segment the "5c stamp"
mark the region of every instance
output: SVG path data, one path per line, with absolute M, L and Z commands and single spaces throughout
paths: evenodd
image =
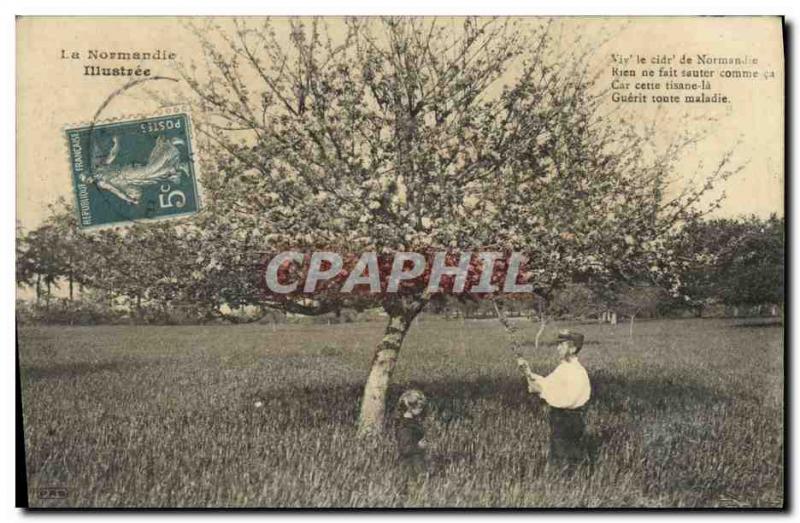
M 66 133 L 70 154 L 72 181 L 75 193 L 79 223 L 82 229 L 142 220 L 162 219 L 195 214 L 200 208 L 200 204 L 190 137 L 190 120 L 187 114 L 169 115 L 67 129 Z

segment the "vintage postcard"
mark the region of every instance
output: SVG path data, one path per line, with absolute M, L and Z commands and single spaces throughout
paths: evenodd
M 19 17 L 17 21 L 16 317 L 23 470 L 29 508 L 673 508 L 786 508 L 785 384 L 784 21 L 779 17 L 401 17 Z

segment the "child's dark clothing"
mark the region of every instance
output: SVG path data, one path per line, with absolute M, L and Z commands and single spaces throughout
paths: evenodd
M 426 461 L 425 450 L 419 446 L 420 441 L 424 439 L 424 430 L 421 424 L 418 420 L 412 418 L 402 417 L 398 422 L 396 432 L 399 460 L 400 465 L 412 476 L 419 476 L 427 472 L 427 465 Z

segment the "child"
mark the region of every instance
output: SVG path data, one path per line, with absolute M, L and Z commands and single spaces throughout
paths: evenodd
M 560 466 L 566 465 L 571 466 L 584 462 L 588 458 L 584 439 L 585 425 L 582 408 L 588 401 L 591 395 L 591 385 L 586 370 L 579 362 L 577 356 L 583 345 L 584 335 L 563 330 L 559 333 L 557 350 L 561 361 L 554 371 L 545 377 L 533 373 L 527 361 L 520 357 L 517 361 L 528 381 L 529 392 L 537 394 L 549 404 L 550 444 L 548 463 Z
M 426 397 L 420 390 L 411 389 L 404 392 L 399 399 L 397 407 L 399 418 L 396 430 L 396 436 L 398 448 L 398 460 L 400 465 L 406 472 L 410 479 L 417 479 L 427 474 L 426 445 L 424 437 L 424 429 L 421 423 L 425 413 Z

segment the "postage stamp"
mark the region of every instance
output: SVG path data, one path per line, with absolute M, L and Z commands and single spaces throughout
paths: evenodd
M 70 158 L 72 182 L 80 228 L 89 228 L 136 221 L 172 218 L 196 213 L 201 208 L 192 149 L 189 115 L 182 113 L 66 129 Z

